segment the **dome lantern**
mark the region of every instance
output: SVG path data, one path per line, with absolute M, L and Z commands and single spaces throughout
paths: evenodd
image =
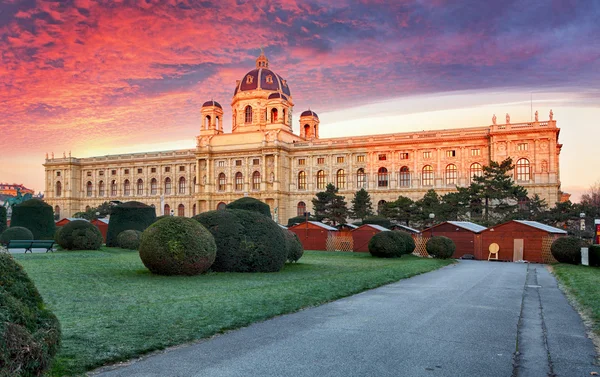
M 267 68 L 269 67 L 268 58 L 264 55 L 264 51 L 261 46 L 261 52 L 260 56 L 256 59 L 256 68 L 258 69 L 263 68 Z

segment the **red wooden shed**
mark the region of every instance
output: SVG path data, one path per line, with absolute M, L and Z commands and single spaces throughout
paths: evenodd
M 352 231 L 353 245 L 353 251 L 358 252 L 369 252 L 368 245 L 370 240 L 374 235 L 383 231 L 391 231 L 386 228 L 379 225 L 373 224 L 365 224 L 357 228 Z
M 517 261 L 522 260 L 539 263 L 543 263 L 542 248 L 548 245 L 556 238 L 567 235 L 566 231 L 534 221 L 513 220 L 508 222 L 494 226 L 482 232 L 482 243 L 480 252 L 476 255 L 477 259 L 487 259 L 489 255 L 489 248 L 490 244 L 495 243 L 499 245 L 498 259 L 506 261 Z
M 326 243 L 327 243 L 328 233 L 332 231 L 337 231 L 337 229 L 323 223 L 315 221 L 308 221 L 289 227 L 288 230 L 297 234 L 305 250 L 327 250 Z
M 108 226 L 109 220 L 105 218 L 101 218 L 101 219 L 92 220 L 91 223 L 97 227 L 100 231 L 104 240 L 105 243 L 108 229 Z
M 80 218 L 64 218 L 57 221 L 55 223 L 56 227 L 61 227 L 67 224 L 72 221 L 77 220 L 82 220 L 87 221 L 87 220 Z
M 423 236 L 429 238 L 433 236 L 445 236 L 451 239 L 456 244 L 456 250 L 452 257 L 455 258 L 459 258 L 466 254 L 474 255 L 478 260 L 477 254 L 481 247 L 481 233 L 488 228 L 486 228 L 477 224 L 465 221 L 447 221 L 421 231 Z

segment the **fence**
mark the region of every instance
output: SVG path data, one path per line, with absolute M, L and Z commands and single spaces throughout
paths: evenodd
M 354 244 L 353 239 L 351 234 L 345 233 L 333 232 L 329 232 L 326 242 L 326 251 L 347 251 L 352 252 Z

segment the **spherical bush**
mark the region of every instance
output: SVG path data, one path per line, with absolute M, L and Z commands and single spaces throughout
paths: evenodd
M 571 235 L 566 237 L 561 237 L 557 239 L 552 243 L 551 248 L 551 252 L 554 257 L 558 262 L 563 263 L 574 264 L 576 265 L 581 263 L 581 249 L 582 243 L 580 239 Z
M 372 256 L 383 258 L 393 258 L 400 257 L 403 255 L 406 248 L 402 239 L 391 231 L 383 231 L 374 235 L 370 240 L 368 244 L 368 249 Z
M 0 376 L 40 376 L 48 369 L 54 356 L 60 347 L 60 325 L 56 317 L 46 308 L 38 291 L 21 266 L 15 262 L 10 254 L 0 253 L 0 340 Z
M 450 238 L 443 236 L 433 236 L 427 241 L 426 246 L 426 250 L 428 254 L 434 258 L 442 259 L 446 259 L 451 258 L 455 251 L 456 247 L 454 243 Z
M 112 247 L 117 247 L 118 245 L 117 236 L 123 231 L 132 229 L 135 230 L 143 231 L 151 224 L 155 222 L 156 218 L 156 209 L 141 202 L 133 201 L 120 204 L 112 208 L 107 234 L 106 245 Z
M 42 200 L 38 199 L 31 199 L 14 206 L 11 218 L 11 227 L 21 226 L 30 230 L 33 234 L 35 240 L 52 240 L 54 236 L 56 227 L 54 220 L 53 208 Z
M 0 236 L 0 244 L 8 244 L 9 241 L 14 240 L 33 240 L 34 238 L 33 233 L 28 229 L 24 227 L 14 226 L 16 227 L 11 227 L 5 230 Z
M 394 236 L 401 240 L 401 243 L 404 245 L 403 254 L 410 254 L 415 250 L 416 246 L 415 242 L 413 238 L 409 233 L 402 231 L 398 231 L 394 230 L 396 231 L 391 231 Z
M 138 250 L 140 244 L 142 232 L 135 230 L 127 230 L 120 233 L 117 238 L 117 242 L 120 248 L 132 250 Z
M 286 229 L 282 229 L 285 238 L 285 242 L 287 251 L 287 261 L 292 262 L 297 262 L 302 256 L 304 251 L 303 246 L 299 239 L 297 234 L 293 232 Z
M 103 241 L 102 235 L 98 228 L 89 222 L 84 220 L 73 220 L 63 226 L 61 230 L 57 234 L 57 242 L 63 249 L 70 250 L 99 250 Z
M 141 242 L 139 248 L 139 255 L 144 265 L 153 273 L 161 275 L 195 275 L 207 271 L 214 262 L 216 254 L 216 247 L 214 237 L 206 228 L 193 219 L 181 217 L 166 217 L 148 227 L 142 234 Z
M 205 212 L 193 218 L 202 224 L 214 235 L 217 246 L 217 254 L 215 262 L 212 268 L 214 271 L 229 272 L 275 272 L 282 269 L 287 258 L 287 252 L 284 235 L 279 226 L 271 219 L 259 213 L 251 211 L 226 209 L 222 210 Z
M 238 209 L 252 211 L 260 213 L 270 218 L 271 218 L 270 206 L 267 204 L 257 199 L 250 197 L 243 197 L 230 203 L 225 207 L 228 209 Z

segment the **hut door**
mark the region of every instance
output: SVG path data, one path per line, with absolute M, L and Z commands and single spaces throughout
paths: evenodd
M 518 261 L 523 260 L 523 250 L 524 240 L 522 239 L 514 239 L 513 261 Z

